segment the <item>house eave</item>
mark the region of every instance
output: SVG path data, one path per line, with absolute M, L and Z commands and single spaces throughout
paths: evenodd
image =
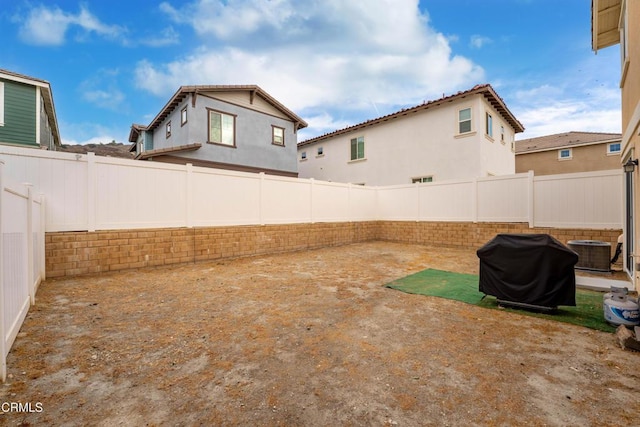
M 509 110 L 504 102 L 489 84 L 484 84 L 476 86 L 469 90 L 461 92 L 435 100 L 426 102 L 417 106 L 409 108 L 345 128 L 310 139 L 299 143 L 297 147 L 301 147 L 312 144 L 344 134 L 360 130 L 367 127 L 376 125 L 414 113 L 431 109 L 462 99 L 469 96 L 482 95 L 506 120 L 516 133 L 520 133 L 524 131 L 524 127 Z
M 621 12 L 622 0 L 592 0 L 591 9 L 592 50 L 596 52 L 601 49 L 620 43 L 619 22 Z
M 249 92 L 252 103 L 256 93 L 276 108 L 284 113 L 294 124 L 296 131 L 309 126 L 306 122 L 266 92 L 256 85 L 193 85 L 191 86 L 181 86 L 147 127 L 147 130 L 152 130 L 159 126 L 166 117 L 190 94 L 196 95 L 200 92 L 219 92 L 240 91 Z

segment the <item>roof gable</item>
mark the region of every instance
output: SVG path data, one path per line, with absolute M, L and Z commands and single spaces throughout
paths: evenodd
M 524 131 L 524 127 L 509 110 L 501 97 L 499 97 L 490 84 L 475 85 L 473 88 L 466 91 L 462 91 L 450 96 L 445 96 L 439 99 L 431 101 L 427 101 L 414 107 L 408 108 L 377 118 L 373 119 L 326 134 L 300 142 L 297 146 L 302 146 L 310 144 L 342 134 L 347 133 L 378 124 L 407 115 L 407 114 L 438 107 L 471 96 L 478 95 L 482 95 L 493 108 L 500 113 L 513 129 L 517 133 Z
M 230 94 L 238 95 L 243 93 L 247 96 L 248 102 L 242 102 L 242 106 L 246 107 L 250 107 L 257 103 L 257 107 L 253 107 L 254 110 L 265 112 L 267 104 L 280 113 L 279 116 L 283 117 L 293 122 L 296 130 L 307 127 L 307 123 L 266 92 L 256 85 L 198 85 L 194 86 L 181 86 L 178 90 L 167 103 L 147 127 L 146 130 L 152 130 L 158 126 L 188 95 L 206 94 L 210 96 L 215 96 L 215 94 L 220 94 L 228 99 L 234 98 Z

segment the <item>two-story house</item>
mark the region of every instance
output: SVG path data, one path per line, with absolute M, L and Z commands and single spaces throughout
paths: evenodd
M 573 131 L 516 141 L 516 173 L 522 173 L 531 170 L 537 175 L 544 175 L 585 172 L 616 169 L 620 169 L 621 141 L 622 135 L 617 133 L 578 132 Z
M 300 177 L 365 185 L 390 185 L 448 180 L 467 179 L 495 175 L 513 174 L 515 170 L 514 138 L 516 133 L 522 132 L 524 128 L 489 84 L 484 84 L 456 94 L 428 102 L 298 143 L 298 168 Z
M 136 159 L 174 163 L 251 172 L 261 172 L 277 175 L 297 177 L 296 147 L 298 130 L 307 126 L 307 123 L 259 87 L 255 85 L 202 85 L 198 86 L 181 86 L 149 125 L 132 124 L 129 140 Z
M 591 21 L 592 47 L 594 51 L 618 44 L 620 45 L 620 66 L 621 110 L 622 148 L 621 159 L 625 172 L 625 203 L 624 240 L 623 251 L 625 260 L 624 267 L 632 279 L 635 287 L 639 288 L 640 257 L 637 253 L 640 240 L 640 189 L 638 183 L 640 148 L 640 0 L 592 0 L 591 9 Z
M 5 144 L 53 150 L 60 146 L 61 142 L 51 87 L 47 81 L 5 70 L 0 68 L 0 144 Z

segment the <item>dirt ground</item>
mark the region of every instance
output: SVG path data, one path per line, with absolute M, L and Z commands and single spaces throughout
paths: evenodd
M 476 274 L 479 265 L 474 251 L 377 242 L 309 251 L 58 280 L 45 281 L 8 358 L 9 379 L 0 388 L 0 425 L 128 426 L 155 425 L 363 426 L 481 425 L 639 425 L 640 354 L 618 348 L 614 335 L 571 325 L 429 297 L 411 295 L 383 287 L 390 281 L 429 267 Z M 6 403 L 29 403 L 31 412 L 8 412 Z

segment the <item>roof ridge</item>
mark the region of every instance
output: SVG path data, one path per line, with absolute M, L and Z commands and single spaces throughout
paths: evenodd
M 378 117 L 366 120 L 362 122 L 329 132 L 300 142 L 298 146 L 306 145 L 318 140 L 320 140 L 335 134 L 339 134 L 375 123 L 409 111 L 421 109 L 420 108 L 440 103 L 454 99 L 458 97 L 463 97 L 471 94 L 478 93 L 489 90 L 492 96 L 495 96 L 504 106 L 508 114 L 512 116 L 515 122 L 523 128 L 522 124 L 511 113 L 506 106 L 504 101 L 495 91 L 489 83 L 475 84 L 471 89 L 459 91 L 450 95 L 443 94 L 442 97 L 432 100 L 425 100 L 420 104 L 409 107 L 403 108 L 397 111 Z

